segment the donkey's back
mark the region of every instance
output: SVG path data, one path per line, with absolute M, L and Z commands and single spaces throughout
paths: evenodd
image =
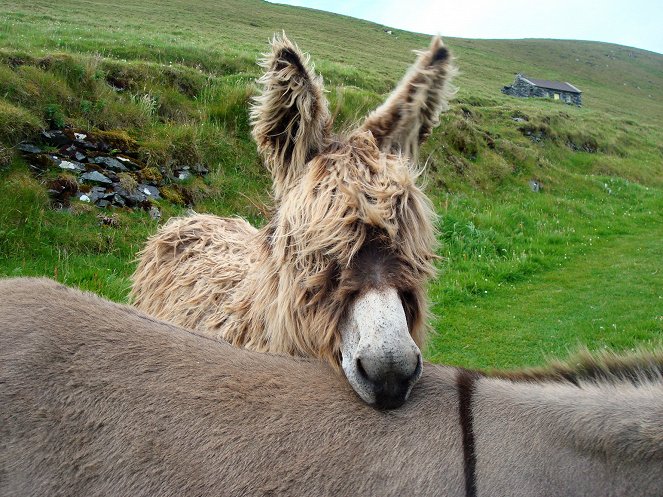
M 63 495 L 163 495 L 406 495 L 416 488 L 423 495 L 461 495 L 462 468 L 459 429 L 454 443 L 443 443 L 431 432 L 437 421 L 412 423 L 410 418 L 378 411 L 362 403 L 347 384 L 324 363 L 248 352 L 151 318 L 130 307 L 115 304 L 44 279 L 0 280 L 0 496 Z M 418 463 L 417 472 L 403 472 L 416 452 L 431 454 L 445 445 L 445 454 Z M 311 436 L 311 429 L 318 425 L 339 427 L 325 436 Z M 424 394 L 403 409 L 421 408 Z M 361 435 L 374 432 L 376 443 L 366 444 Z M 441 474 L 445 478 L 421 478 L 422 474 Z M 453 391 L 450 398 L 437 394 L 453 406 Z
M 378 495 L 554 497 L 615 496 L 663 496 L 663 362 L 659 358 L 636 367 L 582 368 L 577 378 L 570 370 L 554 376 L 497 377 L 445 367 L 428 365 L 409 402 L 396 412 L 375 410 L 361 402 L 346 383 L 322 363 L 241 350 L 149 317 L 132 308 L 114 304 L 45 280 L 0 280 L 0 495 L 133 495 Z

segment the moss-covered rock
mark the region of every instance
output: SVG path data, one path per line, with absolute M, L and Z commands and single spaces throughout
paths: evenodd
M 156 184 L 160 183 L 163 179 L 161 172 L 155 167 L 147 167 L 140 170 L 139 175 L 143 182 L 147 183 Z
M 88 133 L 88 137 L 92 140 L 105 143 L 112 149 L 113 149 L 127 153 L 134 154 L 138 153 L 139 147 L 138 143 L 124 130 L 116 130 L 106 131 L 96 130 Z
M 132 173 L 118 173 L 119 182 L 122 188 L 124 188 L 127 192 L 131 192 L 135 190 L 138 186 L 138 182 L 135 177 Z
M 162 197 L 168 201 L 177 205 L 189 205 L 182 189 L 179 185 L 169 185 L 161 188 L 160 190 Z

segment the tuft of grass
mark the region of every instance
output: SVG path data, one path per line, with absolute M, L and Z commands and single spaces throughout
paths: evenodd
M 6 150 L 9 146 L 14 145 L 29 137 L 33 136 L 39 131 L 42 126 L 42 121 L 27 110 L 0 98 L 0 142 L 4 142 Z

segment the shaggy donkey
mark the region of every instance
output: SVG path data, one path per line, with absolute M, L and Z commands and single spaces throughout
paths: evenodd
M 273 177 L 274 214 L 264 229 L 257 230 L 243 220 L 200 215 L 171 220 L 148 241 L 133 279 L 132 295 L 136 307 L 152 315 L 253 350 L 323 358 L 335 366 L 341 365 L 351 385 L 366 402 L 384 407 L 400 407 L 422 372 L 420 348 L 427 330 L 426 282 L 434 273 L 434 212 L 429 201 L 415 183 L 419 173 L 413 166 L 419 145 L 439 122 L 439 113 L 446 108 L 451 91 L 448 82 L 455 72 L 448 50 L 435 37 L 388 99 L 355 130 L 343 137 L 331 133 L 331 119 L 321 83 L 295 45 L 283 37 L 272 40 L 272 51 L 263 62 L 266 73 L 259 81 L 264 87 L 251 112 L 254 137 Z
M 663 496 L 663 354 L 602 362 L 585 361 L 576 368 L 559 367 L 548 373 L 525 373 L 499 378 L 449 367 L 430 365 L 410 400 L 400 411 L 379 411 L 359 402 L 347 384 L 328 368 L 313 361 L 244 351 L 151 318 L 128 306 L 120 306 L 46 280 L 0 280 L 0 495 L 242 496 L 246 495 L 491 496 L 528 497 L 615 496 Z

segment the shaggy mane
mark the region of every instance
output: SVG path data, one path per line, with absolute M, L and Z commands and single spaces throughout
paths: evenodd
M 210 329 L 226 328 L 223 336 L 234 344 L 255 349 L 323 357 L 338 365 L 340 357 L 339 324 L 349 301 L 361 291 L 360 282 L 352 278 L 354 262 L 361 250 L 368 245 L 376 244 L 395 258 L 393 279 L 405 296 L 404 305 L 414 341 L 422 347 L 428 331 L 428 305 L 424 290 L 426 281 L 436 274 L 434 265 L 437 237 L 434 229 L 436 214 L 429 200 L 416 184 L 418 173 L 410 169 L 408 160 L 399 155 L 381 153 L 371 133 L 359 130 L 344 140 L 334 141 L 309 163 L 303 176 L 281 201 L 274 217 L 261 233 L 260 252 L 255 275 L 246 282 L 254 290 L 238 292 L 240 299 L 232 299 L 218 321 L 207 323 Z M 268 329 L 264 343 L 255 342 L 251 329 L 259 323 Z M 251 304 L 262 300 L 275 302 L 273 309 Z
M 574 354 L 566 360 L 555 360 L 542 367 L 530 368 L 514 371 L 490 371 L 488 376 L 516 381 L 553 382 L 568 382 L 578 386 L 586 383 L 605 384 L 630 383 L 634 385 L 639 385 L 645 383 L 663 383 L 663 349 L 653 351 L 641 349 L 625 354 L 620 354 L 610 351 L 590 352 L 586 348 Z

